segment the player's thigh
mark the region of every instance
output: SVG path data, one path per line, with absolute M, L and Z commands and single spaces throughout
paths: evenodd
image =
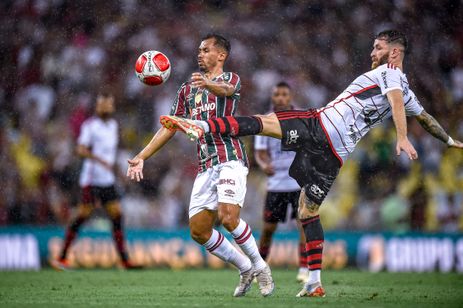
M 111 218 L 116 218 L 120 216 L 122 212 L 121 210 L 121 206 L 119 200 L 119 196 L 114 186 L 110 186 L 108 187 L 104 187 L 98 188 L 98 196 L 101 201 L 102 204 L 108 214 Z
M 96 198 L 95 193 L 92 186 L 86 186 L 81 188 L 81 194 L 80 201 L 77 208 L 77 216 L 82 217 L 89 217 L 94 209 L 95 200 Z
M 191 218 L 201 211 L 205 210 L 216 211 L 218 202 L 217 197 L 217 185 L 219 177 L 218 169 L 213 167 L 208 169 L 204 172 L 198 174 L 194 182 L 192 191 L 190 199 L 189 212 L 189 218 Z
M 286 219 L 287 208 L 288 204 L 286 196 L 286 193 L 282 192 L 268 192 L 266 198 L 264 208 L 263 219 L 265 223 L 275 223 L 284 222 Z
M 219 204 L 238 205 L 239 209 L 235 209 L 234 213 L 237 211 L 243 206 L 246 193 L 246 189 L 248 169 L 242 161 L 229 161 L 220 165 L 219 168 L 218 181 L 216 186 L 218 202 Z
M 269 136 L 272 137 L 280 139 L 282 138 L 282 132 L 281 128 L 280 123 L 275 113 L 269 113 L 271 114 L 263 115 L 256 115 L 261 119 L 262 123 L 262 130 L 261 135 Z
M 204 244 L 211 237 L 214 224 L 217 215 L 216 211 L 206 210 L 202 210 L 189 218 L 189 224 L 191 237 L 202 244 Z
M 291 219 L 297 219 L 298 215 L 297 216 L 299 203 L 300 190 L 296 191 L 287 193 L 287 202 L 291 207 Z

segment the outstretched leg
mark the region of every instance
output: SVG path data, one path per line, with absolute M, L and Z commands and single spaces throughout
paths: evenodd
M 165 127 L 169 129 L 179 130 L 187 134 L 190 139 L 198 139 L 205 133 L 211 132 L 216 134 L 236 136 L 237 137 L 251 135 L 263 135 L 281 139 L 282 137 L 282 130 L 278 119 L 275 113 L 272 113 L 267 115 L 243 116 L 238 117 L 230 116 L 213 119 L 206 121 L 193 120 L 181 118 L 174 116 L 161 116 L 160 123 Z

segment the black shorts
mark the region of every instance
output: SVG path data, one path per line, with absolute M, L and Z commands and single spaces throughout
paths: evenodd
M 119 199 L 119 195 L 115 189 L 114 185 L 111 186 L 104 187 L 94 186 L 87 186 L 82 188 L 81 202 L 85 204 L 95 204 L 96 200 L 100 200 L 103 206 L 110 202 Z
M 341 161 L 335 154 L 322 126 L 319 116 L 316 110 L 309 110 L 305 111 L 295 110 L 275 112 L 279 120 L 282 131 L 282 138 L 281 143 L 283 151 L 295 151 L 296 155 L 289 171 L 290 176 L 296 180 L 310 200 L 320 205 L 324 200 L 337 176 L 342 165 Z
M 298 202 L 300 191 L 295 191 L 293 192 L 268 192 L 266 198 L 264 209 L 264 221 L 270 223 L 275 223 L 282 222 L 286 221 L 287 209 L 288 205 L 291 205 L 292 210 L 291 215 L 291 219 L 295 219 L 297 216 Z

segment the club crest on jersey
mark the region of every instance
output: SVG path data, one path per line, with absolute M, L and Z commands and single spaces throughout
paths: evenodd
M 208 112 L 216 109 L 216 104 L 214 103 L 208 103 L 196 107 L 192 109 L 192 117 L 193 117 L 201 113 L 202 112 Z
M 297 143 L 297 139 L 301 136 L 299 136 L 297 130 L 290 130 L 288 133 L 289 137 L 287 143 L 288 145 Z

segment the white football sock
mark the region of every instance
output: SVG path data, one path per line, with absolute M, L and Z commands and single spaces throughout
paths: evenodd
M 252 234 L 251 229 L 247 223 L 240 218 L 240 223 L 231 233 L 235 240 L 235 241 L 249 258 L 253 265 L 256 270 L 260 270 L 267 266 L 266 262 L 264 261 L 259 252 L 255 239 Z
M 307 284 L 321 283 L 321 270 L 310 270 L 309 273 L 309 278 Z
M 245 256 L 238 251 L 224 236 L 224 235 L 214 229 L 213 229 L 211 237 L 203 246 L 212 254 L 216 256 L 222 260 L 230 263 L 234 265 L 239 269 L 240 273 L 250 270 L 252 265 L 250 260 Z
M 204 133 L 208 133 L 210 132 L 210 128 L 208 123 L 205 121 L 198 120 L 194 120 L 195 124 L 201 127 L 204 131 Z

